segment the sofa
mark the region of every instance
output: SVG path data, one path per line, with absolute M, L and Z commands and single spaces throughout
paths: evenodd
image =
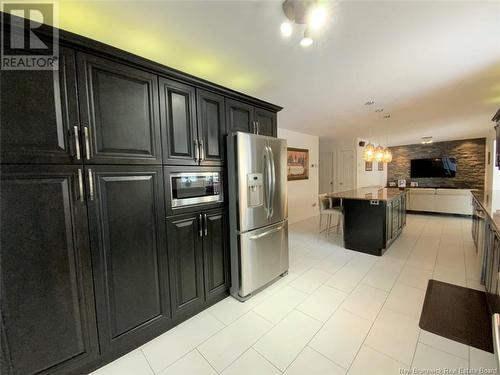
M 409 197 L 408 210 L 413 211 L 431 212 L 452 214 L 467 215 L 472 215 L 472 200 L 471 189 L 436 188 L 410 188 L 408 196 Z

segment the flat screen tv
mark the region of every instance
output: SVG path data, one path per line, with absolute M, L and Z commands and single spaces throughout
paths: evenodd
M 411 178 L 421 178 L 444 177 L 455 177 L 456 171 L 456 159 L 451 157 L 444 157 L 440 158 L 418 159 L 411 159 L 411 168 L 410 172 Z

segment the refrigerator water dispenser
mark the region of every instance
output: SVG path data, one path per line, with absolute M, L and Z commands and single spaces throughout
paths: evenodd
M 249 173 L 247 176 L 248 203 L 248 207 L 258 207 L 263 205 L 263 173 Z

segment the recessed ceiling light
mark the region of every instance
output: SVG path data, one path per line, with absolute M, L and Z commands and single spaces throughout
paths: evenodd
M 370 100 L 366 102 L 365 101 L 364 105 L 372 105 L 376 102 L 374 100 Z
M 282 23 L 280 27 L 280 30 L 283 36 L 288 37 L 289 37 L 292 35 L 293 29 L 292 25 L 290 22 L 286 21 Z

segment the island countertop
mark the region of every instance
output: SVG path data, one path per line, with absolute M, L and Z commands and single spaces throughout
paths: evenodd
M 388 201 L 396 198 L 400 196 L 406 192 L 406 190 L 401 190 L 398 188 L 386 188 L 367 187 L 335 193 L 331 193 L 327 194 L 328 197 L 337 198 L 347 199 L 364 200 L 377 200 Z
M 472 191 L 472 195 L 492 221 L 496 228 L 496 230 L 500 232 L 500 190 L 489 190 L 485 191 Z

